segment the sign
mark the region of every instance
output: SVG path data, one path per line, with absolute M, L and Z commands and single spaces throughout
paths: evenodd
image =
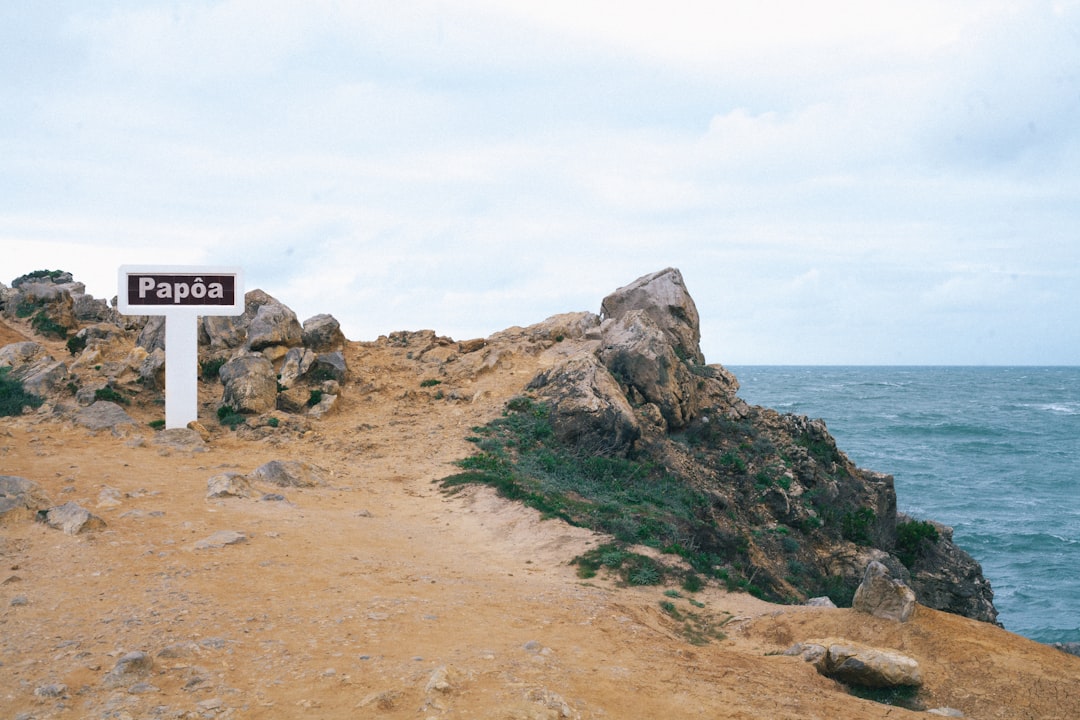
M 241 271 L 237 268 L 166 266 L 122 266 L 120 270 L 118 304 L 119 311 L 124 314 L 141 315 L 171 314 L 173 310 L 195 311 L 201 315 L 238 315 L 244 311 L 244 297 Z
M 242 270 L 231 267 L 146 266 L 125 265 L 119 268 L 117 310 L 124 315 L 165 315 L 165 370 L 166 428 L 184 428 L 192 421 L 197 420 L 198 390 L 198 316 L 203 315 L 241 315 L 245 308 Z

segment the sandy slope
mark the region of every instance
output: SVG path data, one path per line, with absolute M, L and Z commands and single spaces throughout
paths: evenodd
M 951 706 L 974 718 L 1080 718 L 1080 660 L 990 626 L 921 608 L 912 622 L 903 626 L 847 611 L 781 607 L 711 589 L 688 597 L 665 597 L 663 588 L 618 588 L 603 579 L 581 581 L 568 561 L 597 541 L 590 533 L 548 520 L 476 488 L 448 498 L 432 482 L 454 471 L 450 462 L 469 453 L 468 429 L 489 419 L 544 365 L 577 349 L 567 342 L 530 349 L 512 340 L 491 344 L 473 360 L 384 343 L 350 343 L 346 357 L 353 372 L 338 411 L 302 431 L 283 426 L 251 440 L 218 428 L 213 410 L 220 388 L 204 386 L 202 420 L 214 433 L 207 452 L 189 452 L 155 444 L 149 427 L 96 434 L 44 413 L 0 420 L 0 474 L 21 475 L 43 484 L 55 504 L 74 500 L 106 520 L 106 529 L 72 537 L 33 522 L 0 527 L 0 718 L 196 717 L 269 718 L 904 718 L 920 714 L 855 698 L 799 660 L 774 654 L 799 640 L 836 636 L 898 650 L 920 660 L 928 683 L 921 696 L 927 707 Z M 306 460 L 329 471 L 329 487 L 280 490 L 286 500 L 205 500 L 207 478 L 228 470 L 246 473 L 272 458 Z M 141 685 L 108 688 L 102 680 L 120 656 L 136 649 L 153 655 L 156 667 Z M 695 646 L 659 605 L 666 599 L 685 615 L 723 627 L 725 639 Z M 246 542 L 202 549 L 197 545 L 219 531 L 240 531 Z M 62 697 L 39 697 L 34 692 L 53 682 L 68 686 Z M 163 415 L 159 406 L 130 409 L 142 422 Z M 0 342 L 12 342 L 11 328 L 0 324 Z M 420 388 L 421 379 L 442 377 L 438 387 Z

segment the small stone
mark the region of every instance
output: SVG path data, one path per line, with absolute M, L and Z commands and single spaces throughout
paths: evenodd
M 53 698 L 62 697 L 66 694 L 68 689 L 66 685 L 62 683 L 53 683 L 38 687 L 34 691 L 35 696 L 46 698 Z
M 29 605 L 29 599 L 24 595 L 17 595 L 12 598 L 10 602 L 10 606 L 25 606 Z

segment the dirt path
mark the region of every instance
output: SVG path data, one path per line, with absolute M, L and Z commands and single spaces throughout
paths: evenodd
M 575 348 L 554 345 L 539 353 L 509 339 L 471 357 L 452 357 L 430 343 L 350 343 L 347 356 L 352 373 L 339 409 L 301 433 L 286 426 L 251 440 L 215 427 L 213 388 L 204 388 L 204 424 L 215 431 L 205 453 L 160 446 L 149 427 L 94 432 L 46 415 L 0 419 L 0 472 L 39 481 L 56 505 L 73 500 L 103 518 L 108 527 L 72 537 L 31 521 L 0 527 L 0 716 L 31 718 L 359 718 L 915 718 L 920 714 L 852 697 L 799 660 L 775 654 L 798 640 L 836 636 L 899 649 L 924 663 L 928 707 L 955 706 L 973 718 L 1080 718 L 1080 661 L 985 625 L 919 608 L 915 621 L 901 626 L 845 611 L 779 607 L 713 589 L 674 597 L 661 588 L 618 588 L 602 578 L 582 581 L 569 561 L 598 541 L 591 533 L 548 520 L 479 488 L 447 496 L 434 484 L 471 450 L 469 429 L 494 417 L 539 368 Z M 205 500 L 207 479 L 225 471 L 246 473 L 271 459 L 305 461 L 325 469 L 330 483 L 317 488 L 259 489 L 283 498 Z M 155 665 L 138 683 L 108 688 L 107 672 L 131 650 L 148 653 Z M 721 628 L 727 637 L 698 646 L 659 603 L 670 602 L 684 618 Z M 215 534 L 232 531 L 239 542 L 214 547 Z M 139 420 L 154 409 L 130 409 Z

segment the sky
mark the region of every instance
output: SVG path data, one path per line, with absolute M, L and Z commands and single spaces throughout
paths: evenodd
M 261 288 L 291 307 L 301 319 L 330 312 L 353 341 L 418 328 L 465 340 L 574 310 L 598 312 L 603 296 L 645 274 L 671 266 L 680 268 L 701 316 L 702 348 L 708 362 L 727 364 L 1080 364 L 1080 0 L 795 1 L 373 0 L 66 1 L 6 0 L 0 4 L 0 282 L 37 269 L 67 269 L 97 298 L 117 295 L 119 265 L 146 264 L 241 267 L 247 289 Z

